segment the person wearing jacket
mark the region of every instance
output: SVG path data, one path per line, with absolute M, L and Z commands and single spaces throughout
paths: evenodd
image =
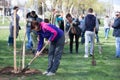
M 70 53 L 73 53 L 73 45 L 74 35 L 75 37 L 76 49 L 76 53 L 78 53 L 79 43 L 79 38 L 81 35 L 81 30 L 78 26 L 80 23 L 78 19 L 76 19 L 72 18 L 71 14 L 69 12 L 66 16 L 66 18 L 68 21 L 66 24 L 66 31 L 69 32 L 70 44 Z
M 32 40 L 33 42 L 31 34 L 32 30 L 31 32 L 31 26 L 30 28 L 31 24 L 31 23 L 33 20 L 37 20 L 38 17 L 35 11 L 30 11 L 32 12 L 27 13 L 26 18 L 27 23 L 26 26 L 26 30 L 27 40 L 28 40 L 26 44 L 26 48 L 29 49 L 33 50 L 33 43 Z M 33 32 L 33 34 L 34 34 L 34 33 Z
M 96 22 L 96 18 L 93 13 L 93 9 L 91 8 L 89 8 L 88 11 L 88 13 L 86 17 L 85 18 L 85 53 L 84 57 L 87 58 L 88 56 L 89 51 L 88 53 L 89 49 L 88 45 L 90 40 L 90 56 L 94 55 L 93 54 L 94 42 L 95 32 Z
M 115 54 L 116 58 L 120 58 L 120 12 L 118 12 L 118 14 L 112 26 L 114 28 L 113 33 L 113 37 L 114 35 L 116 39 L 114 40 L 116 40 L 115 45 L 116 43 L 116 56 Z
M 9 45 L 13 46 L 14 42 L 13 43 L 14 37 L 13 33 L 14 35 L 14 14 L 12 12 L 11 17 L 11 19 L 9 28 L 10 32 L 8 39 L 8 46 L 11 46 Z M 18 14 L 16 14 L 16 16 L 16 39 L 19 33 L 20 28 L 19 23 L 20 18 Z M 14 6 L 13 9 L 14 10 L 16 10 L 16 13 L 18 12 L 19 8 L 18 6 Z
M 47 43 L 51 45 L 49 45 L 48 58 L 48 69 L 42 74 L 49 76 L 55 75 L 56 72 L 59 66 L 61 57 L 63 52 L 64 45 L 65 39 L 64 32 L 60 29 L 58 28 L 54 25 L 49 23 L 41 22 L 39 23 L 35 21 L 32 21 L 31 25 L 31 29 L 37 31 L 37 33 L 39 37 L 38 45 L 37 50 L 36 56 L 40 55 L 39 54 L 39 52 L 42 48 L 44 43 L 44 38 L 48 39 L 48 42 Z

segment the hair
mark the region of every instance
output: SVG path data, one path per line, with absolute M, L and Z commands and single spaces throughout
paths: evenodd
M 17 6 L 15 6 L 14 5 L 13 10 L 15 10 L 20 7 Z
M 93 8 L 89 8 L 88 11 L 88 12 L 93 13 Z
M 44 22 L 49 23 L 49 19 L 45 18 L 44 21 Z
M 116 12 L 115 16 L 119 16 L 119 14 L 120 12 Z
M 72 17 L 70 13 L 69 12 L 66 16 L 66 19 L 68 17 Z
M 104 17 L 109 18 L 109 16 L 107 15 Z
M 31 12 L 34 16 L 36 13 L 35 11 L 31 11 Z
M 36 28 L 37 25 L 39 29 L 39 23 L 36 21 L 32 21 L 31 24 L 31 28 L 32 30 Z

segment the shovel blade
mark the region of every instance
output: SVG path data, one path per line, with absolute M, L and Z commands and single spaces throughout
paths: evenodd
M 94 60 L 92 60 L 92 66 L 96 66 L 96 61 Z

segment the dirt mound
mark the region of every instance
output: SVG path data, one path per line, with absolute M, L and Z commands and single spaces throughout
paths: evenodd
M 42 72 L 36 69 L 30 69 L 28 68 L 24 73 L 18 70 L 17 74 L 16 72 L 15 74 L 14 69 L 13 67 L 8 67 L 10 66 L 6 67 L 0 70 L 0 75 L 4 74 L 7 75 L 20 76 L 26 75 L 25 76 L 29 75 L 38 74 L 42 74 Z

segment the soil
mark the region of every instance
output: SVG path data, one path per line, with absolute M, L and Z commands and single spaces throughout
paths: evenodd
M 9 66 L 8 66 L 6 67 L 5 67 L 1 69 L 0 70 L 0 75 L 5 75 L 14 76 L 27 76 L 31 75 L 38 74 L 42 75 L 42 72 L 36 69 L 32 69 L 28 68 L 25 72 L 21 72 L 23 71 L 18 69 L 17 73 L 14 72 L 14 68 Z M 45 55 L 48 54 L 48 49 L 46 47 L 43 51 L 43 54 L 41 55 Z M 3 78 L 0 76 L 0 80 L 10 80 L 7 78 Z
M 26 76 L 29 75 L 38 74 L 42 75 L 42 72 L 36 69 L 30 69 L 28 68 L 25 72 L 21 72 L 19 69 L 16 74 L 14 71 L 14 68 L 12 67 L 8 67 L 10 66 L 6 67 L 0 70 L 0 75 L 5 74 L 5 75 L 16 76 L 24 76 L 22 75 Z M 1 80 L 1 79 L 0 78 L 0 80 Z

